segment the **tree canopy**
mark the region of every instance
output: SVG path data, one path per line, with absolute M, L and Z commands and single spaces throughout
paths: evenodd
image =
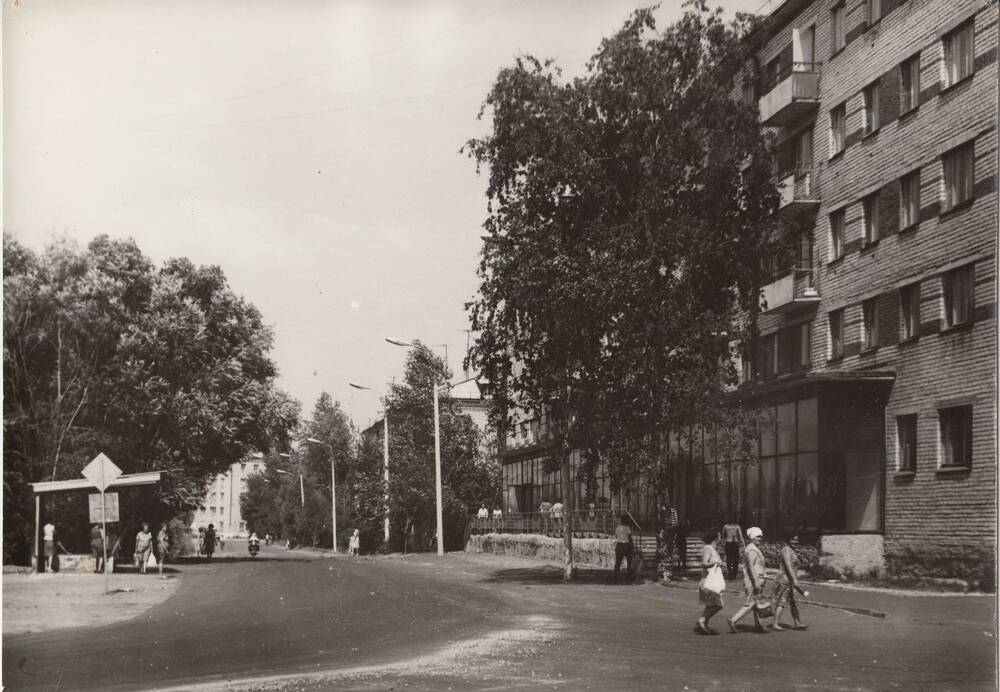
M 154 470 L 166 471 L 156 500 L 167 515 L 194 509 L 203 497 L 206 480 L 253 451 L 284 445 L 298 418 L 298 404 L 275 386 L 276 368 L 270 357 L 272 334 L 256 308 L 231 290 L 220 267 L 196 266 L 187 259 L 172 259 L 157 269 L 132 240 L 114 240 L 101 235 L 83 249 L 65 241 L 54 242 L 39 255 L 4 234 L 4 440 L 5 560 L 19 547 L 24 552 L 30 545 L 31 497 L 28 482 L 78 478 L 84 465 L 102 450 L 126 473 Z M 154 508 L 146 508 L 147 519 L 158 513 Z
M 488 213 L 479 268 L 480 291 L 469 312 L 477 337 L 469 359 L 495 385 L 497 410 L 553 411 L 562 452 L 574 446 L 609 458 L 613 477 L 649 443 L 651 431 L 672 428 L 694 416 L 717 410 L 720 394 L 734 379 L 732 342 L 745 339 L 759 291 L 758 271 L 768 240 L 775 197 L 767 143 L 754 106 L 738 98 L 738 77 L 752 60 L 751 19 L 742 16 L 731 23 L 695 2 L 678 21 L 658 31 L 651 9 L 637 10 L 618 32 L 601 43 L 582 76 L 566 82 L 554 62 L 527 56 L 499 72 L 479 115 L 492 117 L 492 133 L 469 141 L 465 149 L 488 174 Z

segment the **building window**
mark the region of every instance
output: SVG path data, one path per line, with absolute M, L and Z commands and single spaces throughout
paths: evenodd
M 920 284 L 916 283 L 909 286 L 903 287 L 900 291 L 900 300 L 901 328 L 903 340 L 913 339 L 919 336 L 920 326 Z
M 900 66 L 900 113 L 905 113 L 915 108 L 919 105 L 920 82 L 920 57 L 918 53 L 917 55 L 904 62 Z
M 918 170 L 904 176 L 901 180 L 900 209 L 900 222 L 903 229 L 909 228 L 918 224 L 920 219 L 920 171 Z
M 867 10 L 867 23 L 869 27 L 880 21 L 882 14 L 881 0 L 866 0 Z
M 841 104 L 830 111 L 830 156 L 831 158 L 844 150 L 846 146 L 846 104 Z
M 916 472 L 917 437 L 917 414 L 897 416 L 897 472 Z
M 944 206 L 947 210 L 972 198 L 973 194 L 974 172 L 974 143 L 970 142 L 947 153 L 943 157 L 945 195 Z
M 974 301 L 974 265 L 970 264 L 946 273 L 942 275 L 942 284 L 944 304 L 944 318 L 945 328 L 951 328 L 971 321 L 973 315 Z
M 879 193 L 877 192 L 864 198 L 863 203 L 864 227 L 864 240 L 866 245 L 875 243 L 880 239 L 879 222 Z
M 945 72 L 944 81 L 945 89 L 959 82 L 972 74 L 974 70 L 974 24 L 970 22 L 944 37 L 944 68 Z
M 863 348 L 868 349 L 877 347 L 879 345 L 878 338 L 878 320 L 877 299 L 873 298 L 863 302 L 862 306 L 863 316 Z
M 846 213 L 843 208 L 834 212 L 829 215 L 830 233 L 830 260 L 832 261 L 843 257 L 845 245 L 845 219 Z
M 879 106 L 880 94 L 879 82 L 875 82 L 863 90 L 864 110 L 864 123 L 863 128 L 866 135 L 878 130 L 880 126 L 880 108 Z
M 942 408 L 938 411 L 940 438 L 940 455 L 939 459 L 941 467 L 970 467 L 972 462 L 972 405 Z
M 845 26 L 846 14 L 845 5 L 842 1 L 831 10 L 831 34 L 832 40 L 831 51 L 835 54 L 844 48 L 846 44 L 846 24 Z
M 829 323 L 830 345 L 830 359 L 841 358 L 844 354 L 844 311 L 841 309 L 829 313 L 828 317 Z

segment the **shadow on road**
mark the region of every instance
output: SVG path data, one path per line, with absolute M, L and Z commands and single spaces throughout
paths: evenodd
M 248 562 L 308 562 L 313 561 L 309 558 L 303 557 L 250 557 L 249 555 L 243 556 L 225 556 L 221 557 L 215 554 L 210 561 L 204 557 L 190 557 L 180 558 L 174 561 L 174 564 L 183 565 L 207 564 L 228 563 L 226 564 Z
M 554 584 L 581 585 L 587 585 L 600 584 L 605 585 L 614 583 L 613 571 L 609 569 L 578 569 L 575 580 L 568 582 L 563 581 L 563 568 L 550 565 L 543 565 L 536 567 L 506 569 L 490 572 L 483 581 L 490 583 Z M 626 577 L 623 569 L 620 584 L 627 585 Z

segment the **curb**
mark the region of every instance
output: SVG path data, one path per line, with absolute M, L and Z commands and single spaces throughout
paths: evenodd
M 799 598 L 798 602 L 802 604 L 836 610 L 881 619 L 887 619 L 888 613 L 867 608 L 841 605 Z M 658 582 L 664 586 L 689 590 L 697 590 L 697 585 L 690 582 Z M 730 591 L 727 589 L 726 593 L 740 594 L 740 591 Z

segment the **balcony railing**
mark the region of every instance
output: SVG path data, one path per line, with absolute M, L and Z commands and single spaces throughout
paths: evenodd
M 786 212 L 796 212 L 806 209 L 816 209 L 820 202 L 820 194 L 818 177 L 819 171 L 815 168 L 810 167 L 806 168 L 798 168 L 778 174 L 776 185 L 780 194 L 778 206 L 779 211 Z
M 759 101 L 760 118 L 762 123 L 769 126 L 785 126 L 798 120 L 818 107 L 819 99 L 819 63 L 796 62 L 764 83 L 764 94 Z
M 775 279 L 763 287 L 761 308 L 762 312 L 779 314 L 816 304 L 819 300 L 819 295 L 815 281 L 815 272 L 813 267 L 795 267 L 788 273 Z

